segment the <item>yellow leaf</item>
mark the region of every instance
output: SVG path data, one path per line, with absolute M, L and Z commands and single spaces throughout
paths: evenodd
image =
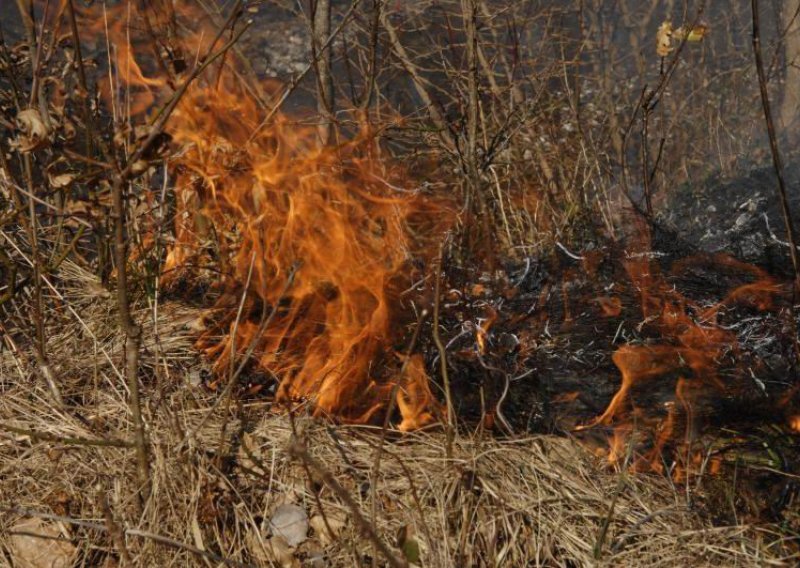
M 690 29 L 684 26 L 677 29 L 673 32 L 673 36 L 676 40 L 681 41 L 685 38 L 687 42 L 701 42 L 710 31 L 710 26 L 704 23 L 702 23 L 694 26 Z
M 664 21 L 659 27 L 656 36 L 656 52 L 659 57 L 664 57 L 668 56 L 672 49 L 671 38 L 673 34 L 672 25 L 670 21 Z

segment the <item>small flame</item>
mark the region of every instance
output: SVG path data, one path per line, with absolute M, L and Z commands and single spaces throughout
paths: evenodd
M 682 295 L 660 275 L 658 267 L 645 252 L 650 249 L 648 233 L 644 229 L 641 250 L 630 255 L 625 266 L 634 288 L 640 292 L 643 323 L 656 331 L 660 339 L 654 343 L 622 345 L 611 357 L 621 375 L 621 385 L 603 413 L 586 426 L 605 425 L 615 427 L 608 459 L 615 462 L 621 458 L 624 441 L 631 439 L 634 414 L 637 422 L 654 426 L 651 449 L 635 463 L 635 467 L 659 471 L 663 469 L 661 453 L 666 444 L 673 441 L 679 431 L 677 418 L 683 416 L 685 437 L 681 454 L 692 455 L 690 450 L 694 416 L 693 404 L 701 393 L 711 389 L 724 392 L 727 386 L 719 371 L 720 360 L 726 351 L 738 349 L 736 334 L 718 325 L 717 319 L 723 307 L 735 304 L 747 304 L 761 310 L 770 308 L 781 287 L 762 270 L 725 255 L 718 255 L 713 258 L 715 265 L 751 275 L 754 281 L 734 289 L 718 304 L 707 307 L 697 305 Z M 675 380 L 674 400 L 666 405 L 668 415 L 660 420 L 637 411 L 632 400 L 632 391 L 637 385 L 656 380 Z M 607 316 L 618 314 L 616 301 L 602 297 L 595 300 Z M 687 259 L 673 265 L 674 270 L 681 271 L 702 259 Z M 672 471 L 687 473 L 688 463 Z
M 490 328 L 496 321 L 498 317 L 498 312 L 494 309 L 488 306 L 488 315 L 484 318 L 479 318 L 479 324 L 476 328 L 476 341 L 478 348 L 479 355 L 485 355 L 487 348 Z

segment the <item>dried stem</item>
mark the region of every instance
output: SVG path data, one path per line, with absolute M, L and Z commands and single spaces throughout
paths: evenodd
M 311 0 L 311 16 L 310 20 L 312 41 L 312 60 L 315 70 L 317 82 L 317 108 L 321 121 L 318 128 L 320 141 L 324 146 L 333 140 L 334 114 L 334 87 L 332 69 L 332 51 L 327 40 L 330 36 L 332 8 L 330 0 Z
M 289 83 L 283 90 L 280 96 L 274 100 L 269 111 L 263 119 L 250 135 L 248 142 L 252 141 L 260 131 L 270 123 L 285 102 L 298 86 L 305 77 L 314 67 L 318 58 L 325 53 L 328 48 L 333 41 L 345 27 L 361 0 L 355 0 L 350 7 L 338 25 L 331 33 L 316 55 L 312 59 L 300 73 L 293 77 Z
M 439 325 L 441 294 L 441 284 L 443 273 L 443 263 L 444 251 L 446 240 L 440 246 L 438 262 L 435 268 L 436 272 L 434 296 L 433 318 L 432 329 L 433 339 L 439 354 L 440 366 L 440 370 L 444 386 L 446 409 L 446 458 L 451 461 L 453 443 L 455 432 L 455 427 L 454 410 L 448 370 L 446 349 L 441 337 L 439 329 Z
M 372 482 L 371 487 L 371 511 L 373 524 L 377 522 L 377 498 L 378 480 L 380 473 L 383 451 L 386 439 L 389 429 L 390 420 L 395 408 L 396 400 L 401 387 L 401 382 L 405 374 L 406 368 L 417 342 L 422 325 L 428 314 L 427 310 L 423 310 L 420 314 L 411 339 L 408 346 L 401 368 L 398 374 L 398 378 L 392 388 L 382 426 L 378 443 L 375 449 L 373 463 L 371 473 Z
M 429 116 L 445 148 L 451 152 L 455 152 L 456 148 L 455 137 L 438 104 L 429 92 L 421 75 L 408 53 L 400 41 L 397 31 L 392 24 L 385 10 L 380 13 L 381 22 L 389 37 L 391 48 L 399 60 L 402 66 L 412 79 L 416 91 L 427 110 Z
M 142 498 L 146 501 L 150 491 L 148 450 L 142 415 L 138 375 L 138 365 L 141 336 L 141 328 L 132 319 L 130 308 L 130 293 L 128 284 L 127 269 L 126 213 L 124 203 L 124 191 L 128 184 L 121 176 L 116 178 L 112 186 L 112 214 L 114 222 L 114 256 L 117 273 L 117 301 L 119 324 L 125 336 L 125 375 L 130 395 L 130 407 L 133 423 L 136 454 L 137 476 Z
M 130 442 L 114 439 L 92 439 L 80 437 L 67 437 L 55 435 L 46 432 L 42 432 L 23 428 L 0 422 L 0 430 L 28 437 L 34 442 L 39 440 L 49 442 L 66 445 L 94 447 L 113 447 L 128 448 L 134 446 Z
M 126 544 L 125 539 L 125 533 L 121 526 L 115 520 L 106 496 L 103 492 L 100 497 L 100 503 L 106 525 L 106 529 L 119 553 L 122 566 L 133 566 L 134 563 Z
M 758 0 L 751 0 L 752 14 L 752 42 L 755 58 L 762 104 L 768 135 L 773 164 L 778 181 L 778 197 L 780 201 L 789 247 L 795 278 L 795 285 L 800 287 L 800 265 L 798 258 L 794 226 L 788 201 L 782 161 L 778 146 L 774 123 L 772 115 L 762 54 L 760 32 L 759 4 Z

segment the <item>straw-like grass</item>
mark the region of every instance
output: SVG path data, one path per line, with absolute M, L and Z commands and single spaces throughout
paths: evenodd
M 325 475 L 331 476 L 398 559 L 406 554 L 423 566 L 757 566 L 790 564 L 790 553 L 776 530 L 746 526 L 713 527 L 686 506 L 686 497 L 663 478 L 609 471 L 574 441 L 549 435 L 507 440 L 457 435 L 451 462 L 445 459 L 445 435 L 440 432 L 418 432 L 390 438 L 383 446 L 379 473 L 374 476 L 379 433 L 366 427 L 344 427 L 306 417 L 272 413 L 267 403 L 215 405 L 216 396 L 198 385 L 202 364 L 193 352 L 189 323 L 197 311 L 170 303 L 157 307 L 143 300 L 137 316 L 144 328 L 142 378 L 146 400 L 145 415 L 151 450 L 152 496 L 141 506 L 137 503 L 135 459 L 131 448 L 90 445 L 94 439 L 128 440 L 132 434 L 124 383 L 119 375 L 121 344 L 111 298 L 103 295 L 93 276 L 66 262 L 58 275 L 63 310 L 49 314 L 49 350 L 68 408 L 55 407 L 21 345 L 16 353 L 7 340 L 0 357 L 0 492 L 5 511 L 0 522 L 0 562 L 15 562 L 12 527 L 26 516 L 47 517 L 76 548 L 76 566 L 110 566 L 110 559 L 130 557 L 136 566 L 220 566 L 220 558 L 247 565 L 268 565 L 277 555 L 279 565 L 348 566 L 386 564 L 373 542 L 360 533 L 353 511 L 333 489 Z M 311 520 L 309 538 L 294 551 L 285 552 L 270 535 L 269 518 L 281 503 L 299 504 Z M 325 471 L 308 467 L 311 459 Z

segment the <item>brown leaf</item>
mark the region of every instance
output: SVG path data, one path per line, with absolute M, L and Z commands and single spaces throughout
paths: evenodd
M 33 151 L 47 145 L 49 132 L 47 127 L 39 111 L 35 109 L 27 109 L 18 113 L 16 119 L 17 127 L 20 132 L 16 144 L 20 151 L 25 153 Z
M 48 176 L 49 185 L 54 189 L 60 189 L 65 188 L 72 184 L 76 176 L 67 172 L 62 174 Z
M 56 525 L 37 518 L 21 520 L 11 528 L 11 554 L 14 565 L 30 568 L 68 568 L 72 566 L 77 552 L 76 548 L 69 542 L 64 540 L 59 529 Z
M 334 543 L 346 525 L 346 518 L 343 513 L 336 511 L 326 511 L 325 518 L 321 515 L 316 515 L 310 519 L 310 524 L 316 534 L 320 542 L 324 547 Z
M 268 540 L 268 548 L 273 557 L 274 561 L 283 568 L 295 568 L 296 566 L 300 566 L 300 562 L 294 555 L 293 549 L 281 536 L 275 535 Z

